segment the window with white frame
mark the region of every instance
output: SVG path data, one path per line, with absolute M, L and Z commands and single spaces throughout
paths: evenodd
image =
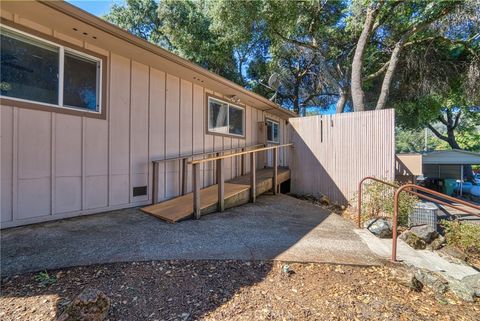
M 208 101 L 208 132 L 224 134 L 235 136 L 244 137 L 245 133 L 245 109 L 243 108 L 209 96 Z
M 278 143 L 280 142 L 279 133 L 279 123 L 275 121 L 268 119 L 266 120 L 267 130 L 267 142 L 274 143 Z
M 1 96 L 10 99 L 40 104 L 54 107 L 74 109 L 97 113 L 101 112 L 101 77 L 102 59 L 72 49 L 25 33 L 5 26 L 0 25 L 1 43 L 1 67 L 0 90 Z

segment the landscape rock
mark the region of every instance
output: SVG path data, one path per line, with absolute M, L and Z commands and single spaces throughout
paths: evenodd
M 444 247 L 438 252 L 441 254 L 445 257 L 450 261 L 454 263 L 459 263 L 464 262 L 467 258 L 466 254 L 461 250 L 454 246 L 448 245 Z
M 90 288 L 86 288 L 75 298 L 56 321 L 102 321 L 106 319 L 110 305 L 110 299 L 102 292 L 96 289 Z
M 466 282 L 465 282 L 451 278 L 449 278 L 448 281 L 449 284 L 449 288 L 454 295 L 463 300 L 469 302 L 474 302 L 475 300 L 476 293 L 475 289 Z
M 392 269 L 390 275 L 390 280 L 418 292 L 422 290 L 423 286 L 423 284 L 416 278 L 415 273 L 413 270 L 405 267 L 401 267 L 401 268 Z
M 427 244 L 414 233 L 410 230 L 406 230 L 398 237 L 401 239 L 410 246 L 415 249 L 424 249 L 426 248 Z
M 392 236 L 392 226 L 391 222 L 387 219 L 383 218 L 377 218 L 375 219 L 371 219 L 365 222 L 364 226 L 372 233 L 376 236 L 380 238 L 391 238 Z
M 444 277 L 435 272 L 433 272 L 423 269 L 417 269 L 415 272 L 415 278 L 425 286 L 426 286 L 433 290 L 437 294 L 443 294 L 448 291 L 449 287 L 448 282 Z
M 480 297 L 480 273 L 476 273 L 476 274 L 464 277 L 461 281 L 474 290 L 476 296 L 479 297 Z
M 438 235 L 428 246 L 427 244 L 427 248 L 431 250 L 437 250 L 441 249 L 444 245 L 445 243 L 445 239 L 442 235 Z
M 420 225 L 416 226 L 411 226 L 410 231 L 427 244 L 428 244 L 434 240 L 438 235 L 438 233 L 431 227 L 427 225 Z

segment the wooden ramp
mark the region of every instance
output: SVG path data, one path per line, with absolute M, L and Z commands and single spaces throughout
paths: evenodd
M 166 221 L 172 223 L 189 218 L 193 216 L 193 192 L 188 194 L 171 199 L 166 201 L 141 208 L 142 211 L 149 214 Z M 250 194 L 250 175 L 249 174 L 232 179 L 225 183 L 224 191 L 225 195 L 225 208 L 228 208 L 244 204 L 249 202 Z M 200 193 L 201 209 L 202 215 L 215 212 L 218 201 L 217 184 L 201 189 Z M 269 191 L 272 187 L 272 180 L 273 170 L 268 168 L 266 169 L 257 170 L 256 194 L 259 195 Z M 278 178 L 279 184 L 286 181 L 290 178 L 290 173 L 289 169 L 283 168 L 278 168 Z

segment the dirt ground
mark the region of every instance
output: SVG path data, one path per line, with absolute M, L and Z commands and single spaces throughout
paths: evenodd
M 32 274 L 26 274 L 1 280 L 0 320 L 54 320 L 74 297 L 86 287 L 94 287 L 106 293 L 113 301 L 109 313 L 109 320 L 293 320 L 480 320 L 480 302 L 464 303 L 450 296 L 437 297 L 427 289 L 416 293 L 388 279 L 392 266 L 372 267 L 363 267 L 322 264 L 283 263 L 279 262 L 213 261 L 152 261 L 146 262 L 120 263 L 73 268 L 48 272 L 49 277 Z

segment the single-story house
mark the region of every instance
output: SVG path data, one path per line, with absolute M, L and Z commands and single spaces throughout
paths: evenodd
M 297 116 L 263 97 L 131 34 L 66 2 L 60 1 L 1 1 L 1 228 L 9 227 L 148 204 L 152 203 L 152 161 L 192 154 L 225 150 L 258 144 L 282 144 L 288 141 L 288 118 Z M 164 200 L 180 195 L 180 163 L 166 161 L 160 168 L 157 200 Z M 237 176 L 241 173 L 238 159 L 230 158 L 225 161 L 226 179 Z M 213 164 L 202 166 L 202 187 L 214 183 Z M 287 151 L 281 151 L 279 165 L 287 165 Z

